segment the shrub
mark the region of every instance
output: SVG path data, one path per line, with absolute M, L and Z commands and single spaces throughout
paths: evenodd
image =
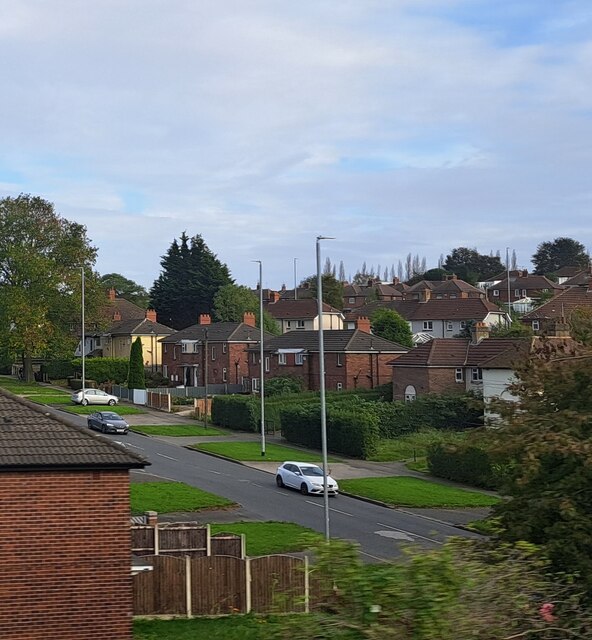
M 74 376 L 75 368 L 71 360 L 54 360 L 41 365 L 40 371 L 51 380 L 62 380 Z
M 303 389 L 303 379 L 292 376 L 284 376 L 282 377 L 278 377 L 272 378 L 265 382 L 265 395 L 268 397 L 292 394 L 301 393 Z
M 96 380 L 98 383 L 113 382 L 117 384 L 125 384 L 127 379 L 129 360 L 126 358 L 87 358 L 85 362 L 86 377 Z M 72 363 L 77 373 L 81 373 L 81 359 L 74 359 Z
M 213 424 L 237 430 L 259 432 L 260 413 L 260 407 L 257 398 L 250 396 L 228 395 L 230 396 L 214 396 L 212 400 L 211 416 Z
M 146 389 L 145 381 L 142 342 L 140 337 L 137 337 L 132 344 L 130 354 L 128 366 L 127 385 L 129 389 Z

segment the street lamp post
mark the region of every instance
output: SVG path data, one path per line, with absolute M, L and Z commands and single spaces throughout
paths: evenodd
M 205 398 L 204 425 L 204 428 L 207 429 L 208 423 L 208 330 L 206 327 L 204 330 L 204 347 L 205 351 L 204 368 L 204 376 Z
M 262 261 L 258 260 L 254 260 L 252 261 L 259 264 L 259 306 L 260 344 L 260 402 L 261 424 L 261 456 L 265 458 L 266 452 L 265 427 L 265 409 L 264 386 L 264 376 L 265 372 L 264 361 L 264 333 L 263 310 L 263 297 L 262 274 Z
M 296 300 L 298 299 L 297 282 L 297 262 L 298 258 L 294 258 L 293 260 L 294 272 L 294 299 Z
M 82 403 L 84 403 L 85 397 L 85 278 L 84 267 L 81 267 L 81 352 L 82 374 Z
M 330 540 L 330 522 L 329 515 L 328 472 L 327 439 L 326 416 L 325 383 L 324 348 L 323 319 L 322 281 L 321 264 L 321 252 L 320 241 L 335 239 L 331 237 L 318 236 L 316 240 L 317 284 L 317 297 L 319 330 L 318 328 L 319 344 L 319 380 L 321 415 L 321 437 L 322 449 L 324 512 L 325 524 L 324 529 L 326 542 Z

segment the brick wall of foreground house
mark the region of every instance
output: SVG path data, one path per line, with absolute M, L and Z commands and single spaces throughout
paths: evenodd
M 464 393 L 465 389 L 465 382 L 457 383 L 455 380 L 455 368 L 404 367 L 398 368 L 392 366 L 393 396 L 394 400 L 405 400 L 405 391 L 408 385 L 414 386 L 417 396 L 424 395 L 430 393 Z
M 4 640 L 124 640 L 131 639 L 132 589 L 130 570 L 129 475 L 127 471 L 74 472 L 8 472 L 0 474 L 0 546 L 0 637 Z

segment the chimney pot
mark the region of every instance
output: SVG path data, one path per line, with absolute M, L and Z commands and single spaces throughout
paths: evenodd
M 252 312 L 245 312 L 243 316 L 243 323 L 247 325 L 252 327 L 256 327 L 256 318 L 254 313 Z
M 150 321 L 155 322 L 157 321 L 156 315 L 156 311 L 153 309 L 147 309 L 145 314 L 145 318 Z
M 366 316 L 359 316 L 356 320 L 356 329 L 366 333 L 371 333 L 371 326 L 370 319 Z
M 116 297 L 116 292 L 115 288 L 111 287 L 107 292 L 108 298 L 110 301 L 114 301 Z
M 210 325 L 211 323 L 211 316 L 208 314 L 200 314 L 198 320 L 198 324 L 201 325 Z
M 477 344 L 483 340 L 489 338 L 490 332 L 490 327 L 486 323 L 482 322 L 476 322 L 471 328 L 471 340 L 473 344 Z

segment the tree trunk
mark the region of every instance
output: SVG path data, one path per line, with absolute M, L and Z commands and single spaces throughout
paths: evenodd
M 23 365 L 22 374 L 23 372 L 23 380 L 26 382 L 34 382 L 34 377 L 32 357 L 29 353 L 24 352 L 22 357 Z

